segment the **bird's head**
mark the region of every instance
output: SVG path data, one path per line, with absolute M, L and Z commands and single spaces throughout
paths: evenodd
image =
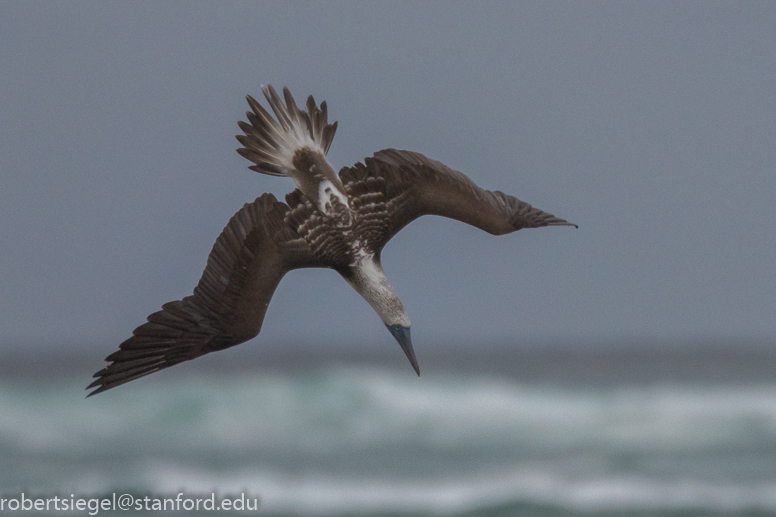
M 402 348 L 418 376 L 420 375 L 418 363 L 413 349 L 410 332 L 410 327 L 399 324 L 386 324 L 386 326 L 390 332 Z

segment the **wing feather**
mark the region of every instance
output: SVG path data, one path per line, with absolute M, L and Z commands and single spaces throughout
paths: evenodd
M 247 204 L 234 215 L 214 244 L 202 276 L 192 295 L 163 305 L 161 310 L 150 315 L 147 322 L 135 329 L 132 336 L 121 344 L 118 350 L 105 359 L 112 364 L 94 374 L 96 379 L 87 389 L 94 389 L 89 396 L 190 359 L 239 344 L 254 337 L 259 333 L 267 307 L 278 283 L 287 271 L 298 268 L 320 266 L 306 243 L 284 221 L 289 206 L 279 202 L 270 194 L 264 194 L 252 203 Z
M 536 228 L 546 226 L 577 226 L 534 207 L 529 204 L 502 192 L 482 189 L 465 175 L 419 153 L 390 149 L 384 149 L 350 168 L 343 168 L 339 174 L 349 196 L 354 198 L 354 209 L 360 212 L 358 220 L 371 222 L 367 234 L 371 240 L 369 247 L 377 252 L 401 229 L 415 219 L 424 215 L 437 215 L 459 220 L 495 235 L 510 233 L 525 228 Z

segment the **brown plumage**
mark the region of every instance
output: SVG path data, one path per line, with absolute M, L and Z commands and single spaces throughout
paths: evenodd
M 112 363 L 95 374 L 96 379 L 87 389 L 95 388 L 90 396 L 164 368 L 247 341 L 259 333 L 272 294 L 285 273 L 296 268 L 319 267 L 336 269 L 375 309 L 401 345 L 417 372 L 418 368 L 409 338 L 409 319 L 381 270 L 380 253 L 385 244 L 402 228 L 421 215 L 439 215 L 465 222 L 497 236 L 522 229 L 571 224 L 502 192 L 480 189 L 465 175 L 418 153 L 386 148 L 352 167 L 342 168 L 336 182 L 326 194 L 326 174 L 317 180 L 321 189 L 320 200 L 311 195 L 308 176 L 305 191 L 297 189 L 286 196 L 287 205 L 266 193 L 234 214 L 212 248 L 205 270 L 192 296 L 166 304 L 105 359 Z M 258 164 L 254 170 L 272 175 L 304 176 L 305 171 L 289 168 L 283 152 L 294 154 L 295 149 L 285 149 L 289 131 L 302 126 L 323 160 L 337 124 L 327 124 L 325 103 L 318 109 L 310 96 L 305 111 L 299 110 L 285 88 L 285 106 L 270 85 L 264 92 L 279 121 L 275 121 L 256 101 L 249 97 L 251 125 L 239 123 L 246 135 L 237 138 L 246 147 L 238 152 Z M 399 338 L 405 328 L 407 337 Z

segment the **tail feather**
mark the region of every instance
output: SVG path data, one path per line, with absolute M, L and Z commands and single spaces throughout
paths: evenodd
M 238 122 L 239 127 L 246 134 L 235 137 L 244 147 L 237 150 L 239 154 L 255 164 L 249 168 L 257 172 L 277 176 L 292 176 L 294 169 L 292 161 L 295 151 L 304 146 L 327 153 L 336 131 L 337 123 L 328 124 L 326 103 L 322 102 L 319 109 L 311 95 L 307 100 L 305 110 L 299 109 L 287 87 L 282 88 L 285 103 L 271 85 L 267 85 L 262 91 L 275 117 L 266 110 L 250 95 L 245 96 L 252 111 L 246 112 L 248 123 L 242 121 Z
M 324 154 L 327 154 L 337 128 L 337 120 L 333 124 L 327 125 L 323 127 L 322 134 L 322 141 L 324 144 Z

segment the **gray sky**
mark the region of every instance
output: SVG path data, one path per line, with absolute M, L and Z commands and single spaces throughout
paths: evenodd
M 580 229 L 556 228 L 522 231 L 499 239 L 454 221 L 425 217 L 406 228 L 385 250 L 382 263 L 412 318 L 416 350 L 430 343 L 572 341 L 738 339 L 772 340 L 776 330 L 775 205 L 776 179 L 776 2 L 546 2 L 520 3 L 344 2 L 338 3 L 28 2 L 4 2 L 0 19 L 0 294 L 0 347 L 87 346 L 106 354 L 161 304 L 191 293 L 215 239 L 234 211 L 267 190 L 281 196 L 293 188 L 292 181 L 255 174 L 235 151 L 238 119 L 244 118 L 246 92 L 259 97 L 261 84 L 288 85 L 299 101 L 312 93 L 340 124 L 328 157 L 337 170 L 388 146 L 419 151 L 467 174 L 482 187 L 502 190 L 580 225 Z M 329 342 L 395 344 L 369 306 L 332 271 L 308 270 L 290 273 L 280 284 L 258 340 L 263 346 Z

